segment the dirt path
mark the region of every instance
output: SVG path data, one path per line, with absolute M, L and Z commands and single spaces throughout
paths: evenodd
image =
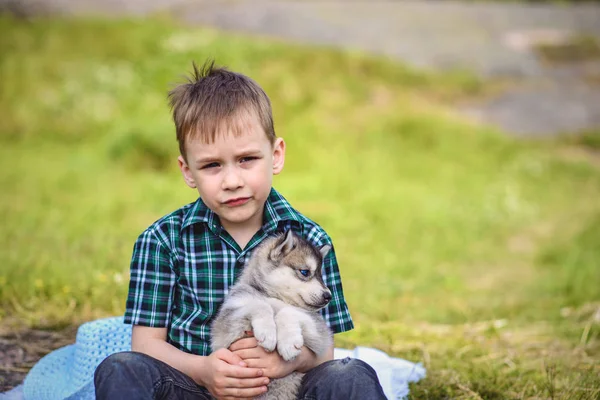
M 72 327 L 59 331 L 29 330 L 22 329 L 18 330 L 14 330 L 3 326 L 0 330 L 0 393 L 4 392 L 18 385 L 22 382 L 30 368 L 43 356 L 53 350 L 75 342 L 76 328 Z
M 553 5 L 512 3 L 472 3 L 453 1 L 436 2 L 428 1 L 315 1 L 309 2 L 287 1 L 256 3 L 248 1 L 231 1 L 214 4 L 181 3 L 172 8 L 175 14 L 192 23 L 213 25 L 221 28 L 269 35 L 309 43 L 331 45 L 381 54 L 402 60 L 418 68 L 435 69 L 469 69 L 487 79 L 508 78 L 512 81 L 511 89 L 482 103 L 458 109 L 476 119 L 499 126 L 509 132 L 519 135 L 544 135 L 600 128 L 600 49 L 593 59 L 577 62 L 547 62 L 536 49 L 540 43 L 562 48 L 575 36 L 600 39 L 600 4 L 569 7 Z

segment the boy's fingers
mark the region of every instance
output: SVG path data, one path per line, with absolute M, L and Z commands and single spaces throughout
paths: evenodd
M 224 349 L 218 352 L 218 358 L 227 363 L 231 365 L 234 365 L 242 367 L 246 367 L 247 365 L 242 359 L 241 357 L 228 350 Z
M 230 351 L 234 351 L 244 349 L 253 348 L 258 346 L 258 344 L 257 340 L 253 337 L 248 337 L 250 338 L 246 338 L 240 339 L 233 343 L 229 348 Z
M 247 362 L 248 368 L 255 369 L 263 369 L 268 368 L 268 365 L 266 365 L 264 360 L 259 358 L 249 358 L 245 360 L 246 364 Z
M 245 368 L 233 366 L 230 371 L 227 375 L 231 378 L 254 378 L 263 376 L 263 370 L 259 368 L 249 368 L 245 367 Z
M 267 390 L 266 386 L 260 386 L 262 387 L 248 388 L 233 388 L 227 389 L 227 395 L 223 398 L 228 399 L 251 398 L 254 398 L 266 392 Z
M 251 349 L 247 349 L 235 350 L 233 354 L 237 355 L 247 363 L 249 358 L 250 359 L 255 358 L 260 358 L 260 357 L 264 352 L 265 351 L 261 351 L 257 348 L 249 348 Z
M 266 377 L 259 377 L 257 378 L 251 378 L 243 379 L 229 378 L 227 386 L 231 388 L 257 388 L 268 385 L 270 379 Z

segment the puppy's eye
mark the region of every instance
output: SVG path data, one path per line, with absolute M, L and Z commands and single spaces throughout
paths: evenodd
M 310 270 L 306 269 L 302 269 L 298 271 L 305 277 L 308 277 L 310 274 Z

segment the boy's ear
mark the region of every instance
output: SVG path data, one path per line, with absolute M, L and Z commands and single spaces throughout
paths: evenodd
M 180 155 L 178 158 L 178 164 L 183 176 L 184 180 L 189 187 L 192 188 L 196 188 L 196 184 L 195 180 L 194 180 L 189 167 L 183 157 Z
M 323 245 L 319 250 L 322 257 L 325 258 L 325 257 L 330 250 L 331 250 L 332 246 L 330 245 Z
M 295 246 L 295 241 L 294 236 L 291 229 L 290 229 L 281 237 L 276 245 L 273 249 L 270 254 L 270 258 L 274 260 L 280 259 L 291 252 Z
M 284 140 L 281 138 L 276 138 L 276 139 L 273 145 L 273 174 L 275 175 L 279 174 L 282 170 L 284 166 L 285 158 L 285 152 L 286 146 Z

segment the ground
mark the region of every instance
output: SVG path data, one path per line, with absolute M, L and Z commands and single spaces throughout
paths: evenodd
M 31 329 L 27 329 L 13 330 L 6 326 L 0 327 L 0 393 L 8 390 L 20 384 L 24 379 L 30 368 L 42 357 L 51 351 L 71 343 L 75 342 L 76 327 L 71 327 L 56 331 L 51 331 Z

